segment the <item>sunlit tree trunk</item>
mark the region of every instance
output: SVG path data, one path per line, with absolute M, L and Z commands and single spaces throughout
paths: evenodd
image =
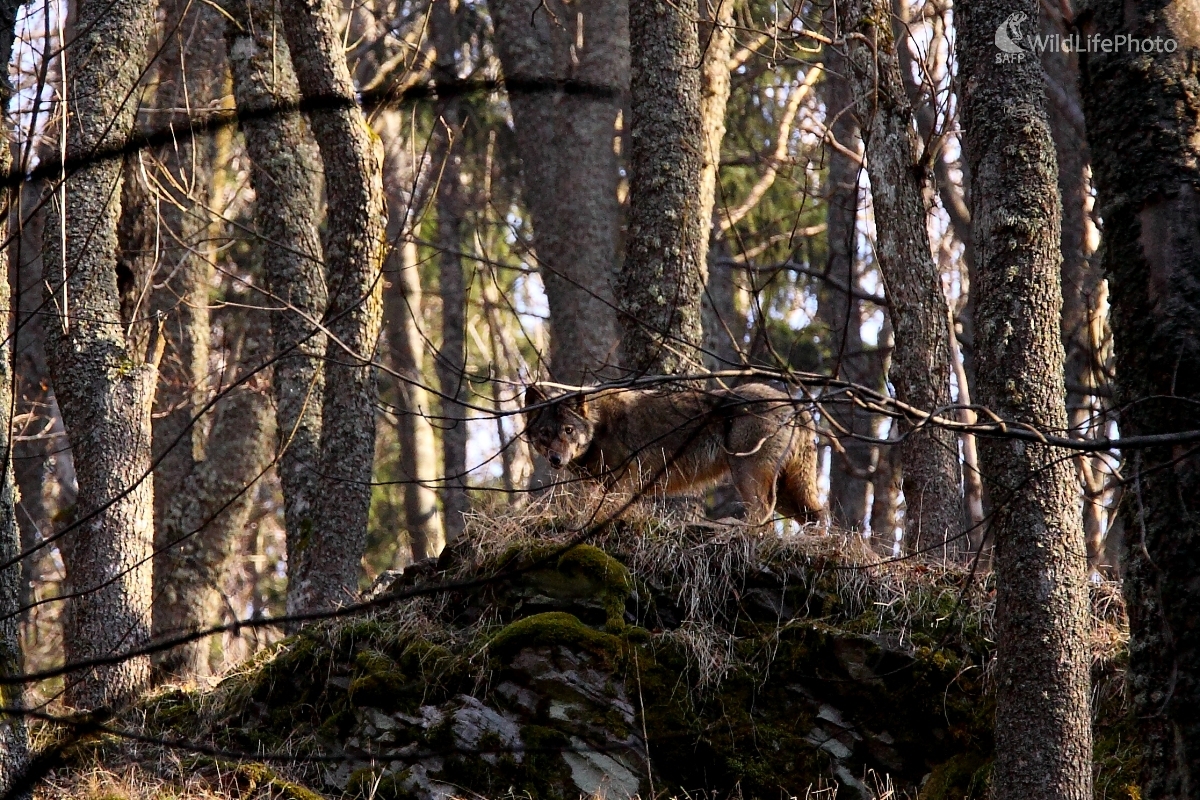
M 147 643 L 150 627 L 153 490 L 149 472 L 151 460 L 151 411 L 161 349 L 140 347 L 138 325 L 122 317 L 117 264 L 117 225 L 121 209 L 122 162 L 110 157 L 92 162 L 72 173 L 50 207 L 44 254 L 49 362 L 60 407 L 74 454 L 79 488 L 77 518 L 86 521 L 59 541 L 67 576 L 63 655 L 69 663 L 107 656 Z M 65 156 L 73 159 L 102 147 L 120 146 L 132 132 L 137 94 L 134 89 L 141 75 L 154 15 L 153 4 L 128 0 L 80 3 L 72 52 L 76 68 L 67 74 L 66 101 L 69 111 Z M 119 704 L 143 688 L 149 677 L 149 658 L 136 656 L 115 665 L 71 673 L 66 686 L 65 702 L 80 709 Z
M 1091 53 L 1084 59 L 1082 89 L 1100 215 L 1104 223 L 1103 267 L 1111 285 L 1116 381 L 1114 402 L 1122 436 L 1158 435 L 1200 430 L 1200 86 L 1195 67 L 1200 48 L 1196 25 L 1200 6 L 1195 0 L 1133 4 L 1096 0 L 1085 5 L 1083 33 L 1111 37 L 1118 35 L 1174 41 L 1175 53 Z M 1130 621 L 1129 694 L 1141 735 L 1142 797 L 1151 800 L 1195 796 L 1200 785 L 1200 685 L 1195 678 L 1200 642 L 1195 613 L 1200 601 L 1200 460 L 1194 442 L 1123 452 L 1124 589 Z
M 244 429 L 224 429 L 225 440 L 210 439 L 214 418 L 194 419 L 209 397 L 210 294 L 220 228 L 209 209 L 215 194 L 219 194 L 219 175 L 229 154 L 230 131 L 220 130 L 213 135 L 189 138 L 159 151 L 162 224 L 155 234 L 165 239 L 154 291 L 142 302 L 163 316 L 166 345 L 156 400 L 154 435 L 156 497 L 153 632 L 155 637 L 220 621 L 212 589 L 220 585 L 219 569 L 224 565 L 229 542 L 213 526 L 197 527 L 225 501 L 204 494 L 219 472 L 236 465 L 210 459 L 209 447 L 226 456 L 241 446 L 259 447 L 259 425 L 251 414 Z M 167 11 L 164 29 L 168 32 L 158 78 L 156 105 L 173 113 L 155 116 L 157 125 L 167 120 L 176 130 L 186 130 L 214 110 L 215 101 L 226 93 L 224 17 L 209 4 L 193 5 L 175 2 Z M 204 643 L 196 642 L 154 657 L 155 678 L 207 673 L 208 661 Z M 146 214 L 147 207 L 125 208 L 125 213 Z M 227 476 L 235 483 L 245 477 L 236 470 Z M 244 441 L 237 435 L 243 431 L 250 437 Z M 233 522 L 245 515 L 235 512 Z
M 372 364 L 381 327 L 385 213 L 380 145 L 357 105 L 337 23 L 339 6 L 333 1 L 284 0 L 283 25 L 303 97 L 315 106 L 309 115 L 325 169 L 328 236 L 324 247 L 329 289 L 325 380 L 321 440 L 321 469 L 324 479 L 313 530 L 296 548 L 297 563 L 289 565 L 289 609 L 310 610 L 346 603 L 356 595 L 361 561 L 366 544 L 375 440 L 376 381 Z
M 148 246 L 162 251 L 153 291 L 140 299 L 143 310 L 163 315 L 166 346 L 160 372 L 154 426 L 156 530 L 161 533 L 161 520 L 184 500 L 177 491 L 204 456 L 207 419 L 192 425 L 192 418 L 207 398 L 211 329 L 208 297 L 216 242 L 210 233 L 209 205 L 214 163 L 214 139 L 210 136 L 183 137 L 153 153 L 142 154 L 146 169 L 152 169 L 155 154 L 161 172 L 156 183 L 166 196 L 146 199 L 154 204 L 125 208 L 123 213 L 147 216 L 153 207 L 162 217 Z M 155 107 L 165 112 L 152 115 L 153 126 L 169 125 L 175 130 L 184 131 L 211 111 L 212 103 L 224 87 L 220 77 L 225 63 L 222 16 L 210 4 L 173 0 L 165 4 L 164 40 L 156 82 Z M 166 549 L 156 556 L 156 586 L 166 586 L 175 565 L 175 552 Z
M 622 365 L 634 374 L 690 372 L 702 366 L 701 349 L 703 341 L 700 308 L 706 277 L 706 258 L 710 218 L 702 215 L 702 180 L 704 152 L 697 0 L 649 0 L 630 4 L 631 84 L 629 219 L 625 258 L 613 286 L 620 311 Z
M 700 39 L 707 43 L 701 67 L 701 112 L 704 159 L 700 190 L 700 212 L 715 221 L 722 217 L 722 200 L 718 192 L 721 149 L 726 130 L 725 116 L 730 90 L 730 60 L 733 42 L 733 18 L 736 2 L 703 0 Z M 739 306 L 735 267 L 727 244 L 721 237 L 719 223 L 711 226 L 705 290 L 702 300 L 702 326 L 704 334 L 704 363 L 707 368 L 715 370 L 736 368 L 742 365 L 741 349 L 745 325 L 744 313 Z
M 221 383 L 228 387 L 217 404 L 203 462 L 197 463 L 182 484 L 174 488 L 183 500 L 171 504 L 158 533 L 160 543 L 174 552 L 169 583 L 157 592 L 154 616 L 156 637 L 201 630 L 221 623 L 226 611 L 225 578 L 252 509 L 256 484 L 269 463 L 275 419 L 268 401 L 269 369 L 239 383 L 248 371 L 260 369 L 271 351 L 266 312 L 250 311 L 231 363 L 242 365 Z M 210 674 L 221 665 L 219 640 L 200 640 L 170 649 L 155 658 L 155 668 L 162 676 L 191 677 Z
M 848 39 L 850 70 L 856 113 L 862 125 L 877 231 L 876 254 L 888 298 L 896 339 L 889 376 L 899 400 L 930 413 L 950 405 L 951 350 L 948 308 L 939 270 L 932 258 L 926 226 L 928 207 L 919 165 L 922 151 L 913 127 L 912 109 L 904 86 L 890 20 L 890 4 L 884 0 L 859 0 L 844 6 L 843 30 L 857 37 Z M 961 549 L 965 530 L 957 438 L 952 432 L 934 426 L 913 430 L 914 419 L 901 421 L 905 436 L 900 446 L 906 507 L 905 546 L 910 551 L 949 542 L 950 549 Z
M 1054 148 L 1047 116 L 1041 69 L 1035 58 L 998 63 L 995 31 L 1018 11 L 1036 19 L 1038 3 L 1003 0 L 972 0 L 956 7 L 965 147 L 971 178 L 971 213 L 976 264 L 975 309 L 978 402 L 1006 421 L 1056 432 L 1067 426 L 1061 329 L 1060 236 L 1061 208 Z M 1070 460 L 1052 448 L 1007 438 L 980 439 L 980 467 L 991 490 L 998 645 L 996 672 L 996 757 L 991 790 L 996 800 L 1084 800 L 1092 797 L 1092 747 L 1090 706 L 1089 599 L 1077 484 Z
M 1072 435 L 1089 438 L 1095 435 L 1090 429 L 1094 406 L 1093 390 L 1098 383 L 1095 366 L 1101 358 L 1101 343 L 1094 340 L 1102 275 L 1098 265 L 1092 262 L 1088 215 L 1090 189 L 1086 177 L 1089 159 L 1078 85 L 1078 55 L 1047 50 L 1040 55 L 1052 96 L 1048 106 L 1048 115 L 1059 167 L 1058 185 L 1063 204 L 1061 241 L 1063 302 L 1062 331 L 1065 354 L 1066 401 L 1069 425 Z M 1090 566 L 1098 567 L 1102 558 L 1105 518 L 1100 492 L 1105 482 L 1094 457 L 1088 454 L 1078 454 L 1075 461 L 1084 494 L 1083 523 Z M 1043 5 L 1040 22 L 1043 34 L 1069 34 L 1052 16 L 1047 7 Z
M 299 551 L 311 537 L 316 523 L 317 501 L 324 487 L 319 466 L 324 383 L 325 332 L 317 327 L 326 310 L 327 296 L 317 225 L 322 170 L 319 154 L 307 121 L 298 111 L 265 112 L 275 106 L 294 107 L 301 99 L 298 84 L 274 0 L 231 0 L 223 6 L 231 18 L 226 33 L 235 98 L 252 167 L 250 177 L 256 198 L 254 213 L 258 234 L 264 239 L 263 268 L 270 297 L 263 302 L 277 310 L 271 313 L 272 338 L 278 358 L 272 371 L 279 459 L 277 467 L 283 491 L 288 570 L 300 563 Z M 289 587 L 289 608 L 295 608 L 294 586 Z

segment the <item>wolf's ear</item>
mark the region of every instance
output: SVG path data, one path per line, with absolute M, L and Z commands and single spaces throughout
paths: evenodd
M 587 397 L 585 394 L 578 394 L 569 401 L 568 407 L 575 413 L 581 417 L 586 418 L 588 410 Z
M 545 402 L 548 398 L 540 387 L 536 385 L 531 385 L 525 390 L 524 403 L 525 407 Z

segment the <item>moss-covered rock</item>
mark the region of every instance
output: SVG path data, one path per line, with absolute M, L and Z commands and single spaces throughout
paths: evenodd
M 610 798 L 655 794 L 758 797 L 801 796 L 814 784 L 837 782 L 842 798 L 873 797 L 874 779 L 886 777 L 897 792 L 932 800 L 984 797 L 991 770 L 993 705 L 984 676 L 992 655 L 987 592 L 963 595 L 960 572 L 901 565 L 892 572 L 858 567 L 825 536 L 788 540 L 641 525 L 613 525 L 602 540 L 565 548 L 548 528 L 536 541 L 520 537 L 486 547 L 465 542 L 440 562 L 444 574 L 425 563 L 413 581 L 490 577 L 479 586 L 429 600 L 406 600 L 370 619 L 313 627 L 281 643 L 208 693 L 164 692 L 147 703 L 148 726 L 167 735 L 186 731 L 229 749 L 321 754 L 324 761 L 290 770 L 288 786 L 331 797 L 427 800 L 465 794 L 565 800 L 601 792 Z M 1119 691 L 1107 692 L 1097 736 L 1098 785 L 1111 797 L 1126 797 L 1138 767 Z M 1096 678 L 1103 686 L 1119 684 L 1120 670 L 1113 667 Z

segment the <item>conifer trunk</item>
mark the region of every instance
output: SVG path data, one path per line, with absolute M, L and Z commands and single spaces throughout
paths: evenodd
M 1200 429 L 1200 175 L 1200 82 L 1195 71 L 1200 45 L 1195 25 L 1200 6 L 1195 0 L 1133 4 L 1094 0 L 1083 11 L 1084 34 L 1171 39 L 1177 46 L 1175 53 L 1090 53 L 1082 63 L 1082 91 L 1100 213 L 1104 223 L 1103 267 L 1111 286 L 1116 375 L 1114 407 L 1118 409 L 1121 436 L 1165 434 Z M 1123 585 L 1130 621 L 1129 691 L 1142 743 L 1142 797 L 1151 800 L 1195 796 L 1200 782 L 1200 686 L 1195 677 L 1200 645 L 1196 616 L 1200 595 L 1200 458 L 1193 443 L 1126 452 L 1121 473 L 1126 482 L 1121 510 L 1125 540 Z
M 1053 432 L 1066 426 L 1061 327 L 1060 246 L 1060 205 L 1054 147 L 1047 117 L 1041 70 L 1035 56 L 1002 64 L 994 42 L 996 30 L 1018 11 L 1036 20 L 1038 3 L 1007 0 L 972 0 L 957 7 L 965 149 L 971 177 L 971 213 L 976 273 L 975 329 L 979 402 L 1005 420 Z M 1086 800 L 1092 797 L 1089 624 L 1089 604 L 1078 490 L 1072 465 L 1061 451 L 1008 438 L 982 438 L 979 444 L 980 468 L 991 489 L 997 594 L 996 755 L 991 794 L 998 800 Z
M 555 381 L 580 385 L 595 376 L 610 375 L 615 358 L 617 331 L 611 283 L 619 248 L 618 160 L 614 148 L 615 125 L 629 78 L 628 5 L 620 0 L 588 0 L 567 4 L 559 0 L 494 0 L 489 4 L 496 26 L 496 46 L 509 89 L 517 146 L 522 164 L 524 199 L 532 215 L 534 244 L 550 311 L 549 373 Z M 581 85 L 579 90 L 566 91 L 554 85 L 570 81 Z

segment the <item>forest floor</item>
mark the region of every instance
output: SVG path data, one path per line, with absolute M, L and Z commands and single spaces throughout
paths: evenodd
M 809 530 L 764 535 L 736 524 L 686 523 L 636 508 L 601 526 L 594 523 L 607 512 L 577 498 L 473 517 L 467 535 L 439 559 L 381 579 L 370 593 L 384 604 L 369 614 L 310 626 L 205 687 L 165 687 L 107 726 L 109 731 L 70 746 L 67 764 L 50 773 L 38 796 L 84 800 L 376 798 L 380 800 L 525 797 L 537 800 L 584 797 L 945 798 L 984 797 L 991 765 L 993 600 L 992 576 L 961 564 L 921 559 L 885 560 L 858 536 Z M 1125 621 L 1117 585 L 1099 581 L 1092 589 L 1097 798 L 1133 798 L 1137 768 L 1124 698 Z M 44 726 L 35 737 L 43 746 L 66 733 Z

